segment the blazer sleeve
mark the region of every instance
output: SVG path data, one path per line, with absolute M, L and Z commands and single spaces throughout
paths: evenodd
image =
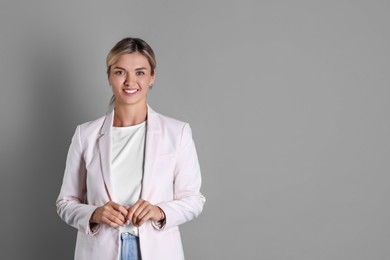
M 89 221 L 91 216 L 97 207 L 95 206 L 86 204 L 86 171 L 85 162 L 83 158 L 83 152 L 80 134 L 80 126 L 78 126 L 73 136 L 68 152 L 62 186 L 58 198 L 56 202 L 57 212 L 63 221 L 79 230 L 80 231 L 86 234 L 94 234 L 99 230 L 99 225 L 90 225 Z
M 182 224 L 195 218 L 202 212 L 205 201 L 205 197 L 200 193 L 201 183 L 201 173 L 194 141 L 193 141 L 191 128 L 188 124 L 184 124 L 177 152 L 177 160 L 174 175 L 174 200 L 172 201 L 161 203 L 158 205 L 164 212 L 166 216 L 166 220 L 163 226 L 153 223 L 153 226 L 158 229 L 164 229 Z

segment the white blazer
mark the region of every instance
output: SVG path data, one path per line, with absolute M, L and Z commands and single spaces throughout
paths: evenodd
M 155 112 L 148 105 L 147 127 L 145 153 L 144 174 L 142 184 L 141 198 L 161 207 L 166 215 L 166 224 L 161 228 L 153 221 L 146 221 L 139 229 L 140 249 L 143 260 L 180 260 L 184 258 L 180 235 L 178 226 L 196 217 L 201 213 L 205 200 L 204 196 L 200 193 L 201 181 L 200 169 L 190 127 L 187 123 L 163 116 Z M 111 200 L 116 201 L 112 191 L 111 176 L 111 131 L 113 123 L 114 110 L 106 115 L 94 121 L 88 122 L 78 126 L 73 137 L 68 153 L 63 181 L 60 193 L 56 203 L 58 214 L 66 223 L 78 229 L 75 256 L 75 260 L 116 260 L 120 258 L 120 230 L 106 225 L 98 225 L 91 228 L 89 222 L 91 216 L 95 209 Z

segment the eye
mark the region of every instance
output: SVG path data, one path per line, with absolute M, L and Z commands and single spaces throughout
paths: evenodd
M 143 71 L 138 71 L 137 70 L 136 75 L 139 76 L 145 75 L 145 72 Z
M 124 75 L 124 71 L 120 70 L 115 70 L 114 73 L 116 75 L 120 75 L 118 76 L 123 75 Z

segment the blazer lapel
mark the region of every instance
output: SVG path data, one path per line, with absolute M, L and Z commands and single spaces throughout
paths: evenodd
M 112 112 L 108 113 L 105 119 L 100 132 L 101 135 L 98 141 L 99 143 L 99 151 L 101 167 L 103 178 L 105 185 L 106 190 L 110 199 L 113 200 L 112 194 L 112 188 L 110 174 L 111 176 L 111 128 L 113 121 L 114 111 L 110 111 Z
M 144 173 L 142 187 L 141 197 L 146 199 L 149 192 L 148 187 L 152 186 L 148 184 L 153 182 L 154 163 L 158 154 L 159 145 L 161 129 L 160 126 L 160 122 L 157 113 L 148 106 L 147 123 L 147 127 L 145 148 L 144 169 Z

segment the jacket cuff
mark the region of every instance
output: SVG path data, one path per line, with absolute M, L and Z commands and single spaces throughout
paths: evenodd
M 87 217 L 85 220 L 87 221 L 86 228 L 86 234 L 88 235 L 92 235 L 92 236 L 98 233 L 101 227 L 101 224 L 93 223 L 90 222 L 90 220 L 93 214 L 97 207 L 89 205 L 88 212 L 86 215 Z
M 166 220 L 167 218 L 165 210 L 159 205 L 155 205 L 158 207 L 163 211 L 165 217 L 164 218 L 164 219 L 157 221 L 152 221 L 152 225 L 155 229 L 160 230 L 164 230 L 166 225 Z

